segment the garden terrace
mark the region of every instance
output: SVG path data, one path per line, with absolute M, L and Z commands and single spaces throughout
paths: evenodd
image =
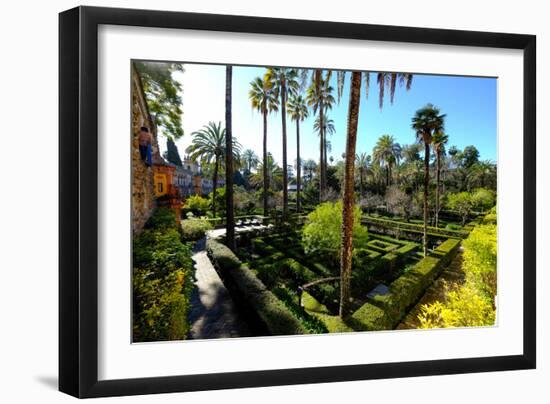
M 338 269 L 326 265 L 320 260 L 310 257 L 306 259 L 297 242 L 300 233 L 290 233 L 252 239 L 249 247 L 239 247 L 237 255 L 216 240 L 209 240 L 207 246 L 209 255 L 233 297 L 251 322 L 258 335 L 271 335 L 357 331 L 393 329 L 455 255 L 460 244 L 461 239 L 447 239 L 426 258 L 420 259 L 414 253 L 419 246 L 415 243 L 399 241 L 390 241 L 389 237 L 372 235 L 371 242 L 378 248 L 392 251 L 383 254 L 377 251 L 365 249 L 370 260 L 368 268 L 355 268 L 353 273 L 371 280 L 364 285 L 362 299 L 357 299 L 353 315 L 345 322 L 336 315 L 339 296 L 338 282 L 316 284 L 310 289 L 303 292 L 300 300 L 298 290 L 301 285 L 335 275 Z M 377 270 L 389 286 L 383 294 L 369 294 L 364 291 L 381 280 L 375 274 Z M 392 273 L 391 268 L 399 269 Z

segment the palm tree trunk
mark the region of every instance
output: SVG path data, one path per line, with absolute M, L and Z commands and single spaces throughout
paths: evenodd
M 429 217 L 428 218 L 429 212 L 428 202 L 429 192 L 429 167 L 430 147 L 430 143 L 424 140 L 425 144 L 424 169 L 424 191 L 423 216 L 424 220 L 423 233 L 423 253 L 426 258 L 428 251 L 428 243 L 427 228 Z
M 286 83 L 283 77 L 281 81 L 281 105 L 282 127 L 282 150 L 283 154 L 282 158 L 283 162 L 283 220 L 286 220 L 288 213 L 288 184 L 287 151 L 287 143 L 286 120 Z
M 320 124 L 319 132 L 320 138 L 320 152 L 319 171 L 320 175 L 319 179 L 319 183 L 320 195 L 319 193 L 320 202 L 323 202 L 324 198 L 324 163 L 323 165 L 324 159 L 324 146 L 323 129 L 324 123 L 323 108 L 323 104 L 321 101 L 320 106 L 319 114 Z
M 299 123 L 299 119 L 297 119 L 296 122 L 296 128 L 297 150 L 297 183 L 296 206 L 296 212 L 300 212 L 301 208 L 300 204 L 301 188 L 301 171 L 300 148 L 300 136 Z
M 217 187 L 218 175 L 219 157 L 217 154 L 215 157 L 215 161 L 213 177 L 213 191 L 212 195 L 213 197 L 212 206 L 213 216 L 215 219 L 216 215 L 216 195 Z
M 226 98 L 225 102 L 226 136 L 226 240 L 227 246 L 233 250 L 235 249 L 235 234 L 234 211 L 233 188 L 233 160 L 232 137 L 232 66 L 228 65 L 226 68 Z
M 435 202 L 436 206 L 435 213 L 435 227 L 438 227 L 439 222 L 440 200 L 440 159 L 441 157 L 439 149 L 437 152 L 436 169 L 436 198 Z
M 361 78 L 362 74 L 359 72 L 352 72 L 347 131 L 343 195 L 342 230 L 342 234 L 340 282 L 340 301 L 339 314 L 342 319 L 350 313 L 351 294 L 351 280 L 353 241 L 354 209 L 354 180 L 355 156 L 361 85 Z
M 267 112 L 264 112 L 263 117 L 263 125 L 264 129 L 263 138 L 263 215 L 267 217 L 269 213 L 268 208 L 268 192 L 269 184 L 267 168 L 268 161 L 267 152 Z

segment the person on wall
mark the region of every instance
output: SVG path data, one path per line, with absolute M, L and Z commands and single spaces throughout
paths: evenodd
M 152 166 L 152 136 L 147 127 L 141 127 L 139 137 L 139 149 L 141 160 L 148 166 Z

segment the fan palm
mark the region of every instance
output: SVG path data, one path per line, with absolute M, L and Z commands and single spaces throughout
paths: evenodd
M 259 161 L 258 157 L 254 151 L 250 149 L 245 149 L 247 150 L 244 150 L 241 156 L 242 163 L 244 164 L 247 175 L 251 173 L 252 169 L 256 169 L 259 162 Z
M 440 110 L 431 104 L 428 104 L 417 111 L 412 119 L 412 127 L 415 131 L 417 136 L 417 140 L 424 144 L 424 204 L 423 208 L 424 212 L 423 247 L 424 256 L 426 256 L 428 251 L 428 244 L 427 231 L 429 207 L 428 208 L 429 186 L 429 172 L 430 146 L 432 143 L 434 134 L 438 132 L 443 132 L 445 115 L 440 113 Z
M 362 199 L 364 196 L 364 188 L 365 190 L 364 182 L 366 174 L 370 167 L 371 160 L 371 156 L 364 153 L 364 152 L 356 155 L 356 166 L 359 173 L 360 196 Z
M 445 145 L 448 141 L 448 135 L 447 135 L 441 131 L 434 132 L 433 139 L 432 139 L 434 151 L 436 158 L 436 187 L 435 210 L 435 227 L 438 227 L 439 222 L 440 202 L 440 185 L 441 163 L 442 156 L 445 151 Z
M 263 167 L 267 165 L 268 152 L 267 154 L 267 117 L 269 113 L 278 110 L 277 95 L 270 83 L 258 77 L 250 83 L 251 87 L 249 91 L 249 98 L 253 108 L 261 114 L 263 118 Z M 263 210 L 264 216 L 267 216 L 269 212 L 268 201 L 269 177 L 267 172 L 263 172 Z
M 386 185 L 390 185 L 392 177 L 392 169 L 394 165 L 398 163 L 401 158 L 401 146 L 397 143 L 395 141 L 394 137 L 386 134 L 381 136 L 378 140 L 373 150 L 373 158 L 375 162 L 386 168 Z
M 300 123 L 309 116 L 309 111 L 305 101 L 301 95 L 293 95 L 288 102 L 288 113 L 292 120 L 296 122 L 296 146 L 297 150 L 296 167 L 296 184 L 297 188 L 296 199 L 296 209 L 299 213 L 301 209 L 301 168 L 300 145 Z
M 199 160 L 203 163 L 213 165 L 213 202 L 216 198 L 216 195 L 219 171 L 224 158 L 226 154 L 226 129 L 221 127 L 221 122 L 216 123 L 211 121 L 201 129 L 192 133 L 193 139 L 191 144 L 186 150 L 191 160 Z M 232 150 L 233 158 L 238 159 L 241 146 L 235 139 L 232 139 Z M 212 207 L 213 216 L 216 217 L 216 207 L 214 201 Z

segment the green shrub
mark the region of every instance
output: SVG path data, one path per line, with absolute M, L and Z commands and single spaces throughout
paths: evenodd
M 201 239 L 205 236 L 207 231 L 213 228 L 209 221 L 201 219 L 189 219 L 181 221 L 182 235 L 185 240 L 193 241 Z
M 339 201 L 335 203 L 329 202 L 321 204 L 312 212 L 308 216 L 307 222 L 303 230 L 302 241 L 306 254 L 311 254 L 326 251 L 330 251 L 332 255 L 338 256 L 341 243 L 342 221 L 342 203 Z M 361 211 L 358 206 L 354 208 L 353 245 L 354 248 L 367 248 L 368 232 L 366 227 L 361 225 Z
M 198 195 L 192 195 L 187 198 L 184 205 L 184 210 L 192 212 L 196 216 L 204 216 L 211 209 L 211 205 L 209 200 Z
M 466 275 L 466 281 L 470 283 L 490 300 L 495 298 L 497 291 L 497 276 L 496 272 L 497 256 L 497 226 L 493 224 L 477 226 L 470 234 L 468 238 L 464 240 L 463 269 Z
M 328 330 L 324 323 L 317 318 L 307 313 L 305 309 L 297 304 L 297 296 L 287 288 L 281 287 L 273 289 L 273 293 L 278 297 L 293 314 L 300 320 L 304 327 L 308 329 L 309 333 L 316 334 L 327 333 Z
M 479 188 L 472 192 L 472 203 L 475 209 L 479 211 L 487 211 L 495 205 L 496 199 L 496 195 L 494 191 L 484 188 Z
M 150 229 L 155 229 L 159 230 L 173 228 L 177 228 L 176 214 L 174 210 L 167 208 L 158 208 L 149 219 L 143 228 Z
M 136 342 L 185 339 L 190 327 L 187 317 L 190 305 L 190 295 L 193 288 L 192 275 L 193 269 L 191 257 L 191 250 L 182 242 L 175 220 L 175 215 L 166 209 L 159 209 L 148 222 L 144 230 L 133 239 L 133 339 Z
M 393 323 L 387 314 L 385 310 L 373 304 L 367 302 L 356 311 L 352 315 L 348 320 L 348 322 L 355 331 L 365 331 L 388 330 L 393 328 Z

